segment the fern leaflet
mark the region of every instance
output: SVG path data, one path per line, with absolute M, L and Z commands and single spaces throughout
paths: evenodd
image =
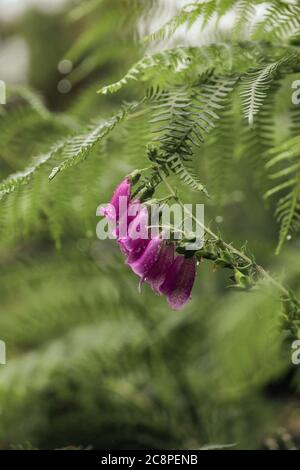
M 86 132 L 69 139 L 63 149 L 62 154 L 63 161 L 57 166 L 53 168 L 49 176 L 50 180 L 54 178 L 58 173 L 79 163 L 87 158 L 96 145 L 100 143 L 109 133 L 113 131 L 116 126 L 127 117 L 127 115 L 134 112 L 141 104 L 141 102 L 132 102 L 134 103 L 127 104 L 116 114 L 106 121 L 95 124 L 97 125 L 90 126 Z
M 271 158 L 266 166 L 268 170 L 275 168 L 277 169 L 274 173 L 270 174 L 270 178 L 276 182 L 276 185 L 269 190 L 265 196 L 267 198 L 277 194 L 284 193 L 277 203 L 275 215 L 277 220 L 281 225 L 278 245 L 275 253 L 279 253 L 286 240 L 295 232 L 300 231 L 300 138 L 297 136 L 290 139 L 279 147 L 272 149 L 269 153 Z
M 208 197 L 208 193 L 206 189 L 200 181 L 194 170 L 188 166 L 187 162 L 185 162 L 176 154 L 169 157 L 167 161 L 168 166 L 181 180 L 185 184 L 195 191 L 203 192 Z

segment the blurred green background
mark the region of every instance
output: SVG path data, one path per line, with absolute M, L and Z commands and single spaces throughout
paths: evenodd
M 245 294 L 226 287 L 230 282 L 228 272 L 213 272 L 211 265 L 203 263 L 199 268 L 192 301 L 184 311 L 174 312 L 146 286 L 138 293 L 136 278 L 124 265 L 122 256 L 113 242 L 96 240 L 96 209 L 99 204 L 108 201 L 115 185 L 132 169 L 145 166 L 145 118 L 138 116 L 123 125 L 99 148 L 95 148 L 89 158 L 49 183 L 47 176 L 53 165 L 45 166 L 35 178 L 0 202 L 0 339 L 6 342 L 8 364 L 0 366 L 0 448 L 64 448 L 68 446 L 119 449 L 197 449 L 207 445 L 234 444 L 239 449 L 290 448 L 300 445 L 300 369 L 290 363 L 291 349 L 279 327 L 281 308 L 275 292 L 264 289 Z M 122 101 L 136 99 L 138 85 L 126 88 L 119 95 L 103 96 L 95 94 L 98 88 L 120 78 L 145 51 L 137 39 L 138 34 L 172 13 L 171 2 L 159 12 L 143 2 L 122 0 L 89 2 L 5 1 L 0 2 L 0 77 L 8 86 L 8 103 L 0 108 L 0 179 L 28 167 L 32 156 L 46 153 L 53 142 L 90 121 L 105 119 L 118 109 Z M 207 205 L 206 218 L 217 222 L 226 239 L 240 245 L 246 240 L 259 261 L 280 274 L 297 290 L 299 283 L 299 243 L 293 240 L 274 262 L 277 228 L 249 176 L 251 169 L 237 163 L 234 179 L 222 204 Z M 197 201 L 197 195 L 185 193 L 188 202 Z M 205 176 L 207 161 L 199 168 Z M 25 85 L 38 92 L 31 95 Z

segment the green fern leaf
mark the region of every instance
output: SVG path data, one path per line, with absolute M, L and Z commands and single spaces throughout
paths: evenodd
M 259 67 L 259 68 L 248 73 L 243 77 L 241 93 L 242 103 L 244 110 L 244 114 L 251 126 L 254 121 L 254 116 L 257 114 L 264 103 L 269 89 L 275 76 L 279 66 L 283 62 L 281 60 Z
M 201 192 L 208 196 L 208 193 L 206 189 L 200 181 L 194 170 L 185 162 L 178 155 L 174 155 L 169 157 L 167 161 L 167 165 L 181 180 L 185 184 L 191 188 L 192 190 Z
M 100 144 L 102 140 L 110 134 L 118 124 L 124 120 L 129 114 L 134 112 L 141 104 L 143 102 L 132 102 L 134 103 L 127 104 L 116 114 L 106 121 L 102 121 L 93 126 L 90 126 L 87 132 L 80 134 L 69 139 L 63 149 L 62 154 L 63 161 L 57 166 L 53 168 L 49 176 L 51 181 L 58 173 L 79 163 L 87 158 L 96 145 Z
M 65 141 L 55 144 L 48 152 L 33 159 L 32 164 L 22 171 L 13 174 L 0 183 L 0 200 L 6 195 L 12 193 L 22 185 L 28 183 L 38 170 L 52 159 L 65 145 Z
M 104 87 L 97 92 L 103 94 L 104 94 L 117 92 L 130 81 L 132 80 L 136 81 L 145 77 L 152 78 L 150 77 L 156 74 L 162 74 L 164 70 L 173 72 L 177 69 L 181 69 L 188 66 L 191 61 L 191 56 L 193 56 L 197 50 L 197 48 L 187 47 L 179 47 L 151 55 L 147 55 L 144 57 L 131 68 L 122 79 L 110 85 Z
M 236 17 L 234 26 L 233 31 L 236 38 L 240 37 L 241 33 L 245 31 L 249 36 L 249 29 L 251 32 L 251 24 L 256 14 L 256 10 L 255 6 L 248 0 L 240 0 L 236 6 Z
M 269 171 L 276 167 L 276 171 L 270 174 L 270 178 L 277 183 L 266 193 L 265 197 L 268 198 L 274 195 L 283 194 L 277 203 L 275 215 L 277 220 L 280 224 L 280 229 L 279 240 L 276 252 L 278 254 L 283 246 L 287 238 L 291 237 L 293 233 L 300 231 L 300 138 L 297 136 L 292 138 L 280 146 L 274 149 L 269 152 L 270 159 L 266 166 Z
M 184 6 L 177 15 L 173 16 L 170 21 L 169 21 L 159 29 L 153 33 L 145 37 L 144 37 L 143 41 L 147 43 L 157 40 L 161 40 L 166 39 L 174 35 L 174 34 L 179 28 L 185 24 L 187 24 L 187 28 L 191 28 L 191 27 L 199 17 L 201 13 L 207 7 L 207 3 L 203 2 L 199 3 L 194 2 Z M 209 3 L 213 2 L 208 2 Z
M 24 99 L 28 103 L 30 107 L 38 113 L 43 119 L 47 119 L 51 117 L 51 113 L 49 111 L 46 107 L 43 99 L 41 95 L 36 91 L 32 89 L 27 86 L 10 86 L 9 89 L 9 94 L 17 95 Z
M 193 147 L 201 145 L 205 139 L 205 134 L 208 134 L 215 126 L 215 122 L 219 119 L 218 112 L 222 109 L 235 85 L 237 77 L 211 77 L 207 83 L 197 85 L 190 90 L 184 87 L 176 88 L 165 93 L 154 107 L 154 116 L 151 121 L 151 124 L 155 125 L 154 131 L 157 135 L 153 142 L 158 142 L 162 153 L 167 157 L 177 154 L 184 160 L 189 160 L 193 152 Z
M 277 0 L 276 0 L 267 4 L 267 10 L 262 21 L 257 26 L 253 33 L 253 38 L 264 38 L 270 40 L 282 40 L 289 39 L 293 37 L 298 37 L 300 33 L 300 6 L 296 4 L 290 4 Z

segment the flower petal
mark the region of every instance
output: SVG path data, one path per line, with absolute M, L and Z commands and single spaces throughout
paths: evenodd
M 114 192 L 111 200 L 109 204 L 105 207 L 101 208 L 101 214 L 105 216 L 114 223 L 118 222 L 120 216 L 120 212 L 121 200 L 123 203 L 124 207 L 128 207 L 130 202 L 131 194 L 131 183 L 126 177 L 117 187 Z
M 131 184 L 130 182 L 126 177 L 118 186 L 114 192 L 113 196 L 110 203 L 116 208 L 117 218 L 119 215 L 119 203 L 120 197 L 126 197 L 128 202 L 127 203 L 128 206 L 130 202 L 131 192 Z
M 156 262 L 159 256 L 162 244 L 162 240 L 160 237 L 156 237 L 151 239 L 143 252 L 140 257 L 139 257 L 133 262 L 129 260 L 128 263 L 134 273 L 143 278 L 144 278 Z
M 169 305 L 175 310 L 181 309 L 191 298 L 191 292 L 195 280 L 196 270 L 196 261 L 195 257 L 191 258 L 186 258 L 183 256 L 177 256 L 168 271 L 164 282 L 160 288 L 160 292 L 166 295 Z
M 123 240 L 119 241 L 119 245 L 123 246 L 121 248 L 123 252 L 127 253 L 128 257 L 127 260 L 127 264 L 131 265 L 133 263 L 140 257 L 145 250 L 148 245 L 150 241 L 149 239 L 139 239 L 135 240 L 131 240 L 130 243 L 130 250 L 128 247 L 128 239 L 125 244 Z
M 155 292 L 160 293 L 160 287 L 163 283 L 165 279 L 166 275 L 174 260 L 175 250 L 173 245 L 168 245 L 164 244 L 162 247 L 157 260 L 153 266 L 148 272 L 144 279 L 145 282 L 149 283 L 152 288 Z

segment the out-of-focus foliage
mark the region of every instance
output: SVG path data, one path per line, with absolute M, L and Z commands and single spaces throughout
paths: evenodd
M 212 267 L 204 262 L 200 266 L 191 304 L 182 313 L 174 313 L 145 286 L 139 295 L 136 280 L 123 265 L 123 259 L 113 242 L 96 240 L 96 206 L 108 200 L 116 183 L 133 169 L 146 166 L 147 144 L 159 146 L 182 195 L 190 202 L 204 202 L 202 193 L 188 192 L 184 183 L 196 190 L 206 188 L 212 197 L 206 204 L 206 219 L 220 228 L 228 240 L 242 245 L 246 239 L 259 260 L 280 274 L 289 286 L 299 293 L 299 244 L 293 240 L 274 262 L 273 252 L 277 242 L 277 227 L 261 196 L 291 189 L 279 202 L 278 215 L 282 221 L 280 248 L 288 235 L 298 230 L 299 196 L 298 166 L 299 142 L 299 120 L 290 103 L 290 85 L 299 70 L 297 7 L 280 2 L 270 2 L 262 20 L 250 26 L 260 2 L 208 1 L 187 7 L 149 39 L 159 40 L 145 52 L 147 41 L 138 42 L 137 30 L 155 29 L 157 2 L 92 0 L 68 4 L 58 17 L 30 11 L 7 31 L 25 35 L 30 53 L 29 86 L 10 86 L 7 106 L 1 107 L 0 124 L 0 277 L 0 339 L 7 343 L 7 365 L 0 367 L 0 448 L 13 446 L 47 448 L 75 446 L 102 448 L 199 448 L 208 444 L 236 444 L 236 448 L 259 448 L 274 445 L 279 427 L 286 427 L 297 444 L 300 440 L 299 421 L 287 419 L 296 406 L 299 392 L 300 372 L 290 361 L 291 345 L 282 328 L 282 309 L 277 294 L 264 284 L 249 294 L 225 288 L 230 282 L 225 271 L 212 272 Z M 62 77 L 56 67 L 62 58 L 72 60 L 74 70 L 67 76 L 74 88 L 64 97 L 56 89 Z M 180 27 L 198 25 L 199 14 L 213 39 L 198 47 L 199 36 L 182 37 Z M 235 10 L 237 16 L 232 32 L 215 32 L 214 21 Z

